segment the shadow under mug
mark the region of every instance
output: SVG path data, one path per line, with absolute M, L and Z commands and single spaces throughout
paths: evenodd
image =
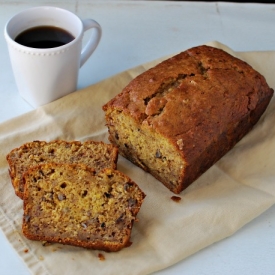
M 28 9 L 21 12 L 12 17 L 7 23 L 5 27 L 4 34 L 8 47 L 12 68 L 20 96 L 35 108 L 48 103 L 75 91 L 77 86 L 79 68 L 84 64 L 94 51 L 100 42 L 102 31 L 101 27 L 94 19 L 86 19 L 82 20 L 72 12 L 57 7 L 43 6 Z M 70 33 L 75 38 L 70 42 L 62 46 L 51 48 L 33 48 L 25 46 L 15 42 L 15 38 L 21 33 L 28 29 L 40 26 L 48 26 L 60 28 Z M 85 46 L 82 48 L 82 41 L 84 32 L 90 29 L 93 29 L 90 37 Z

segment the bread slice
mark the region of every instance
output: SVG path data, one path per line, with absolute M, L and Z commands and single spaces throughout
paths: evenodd
M 46 163 L 29 169 L 24 175 L 25 184 L 24 201 L 24 213 L 22 229 L 25 236 L 30 239 L 42 241 L 53 242 L 107 251 L 117 251 L 129 245 L 130 238 L 132 227 L 143 201 L 145 195 L 135 182 L 122 173 L 117 170 L 106 168 L 96 174 L 94 170 L 82 164 L 68 164 Z
M 29 168 L 45 162 L 70 163 L 83 163 L 90 167 L 94 168 L 96 171 L 105 168 L 111 168 L 116 169 L 116 166 L 118 154 L 118 150 L 115 146 L 101 142 L 93 141 L 79 142 L 81 141 L 69 141 L 58 140 L 50 142 L 40 141 L 35 141 L 24 144 L 18 148 L 13 149 L 6 157 L 10 168 L 9 171 L 11 179 L 16 195 L 22 199 L 24 190 L 24 184 L 22 176 Z
M 187 50 L 173 57 L 166 60 L 136 77 L 120 93 L 107 103 L 103 107 L 109 132 L 109 141 L 119 147 L 119 153 L 146 171 L 150 173 L 174 193 L 179 193 L 188 186 L 223 156 L 252 129 L 266 109 L 274 93 L 273 89 L 269 87 L 264 77 L 245 62 L 219 49 L 201 45 Z

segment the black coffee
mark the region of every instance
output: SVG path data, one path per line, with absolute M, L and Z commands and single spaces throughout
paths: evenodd
M 52 48 L 61 46 L 66 44 L 72 41 L 74 38 L 70 33 L 63 29 L 57 27 L 49 26 L 39 26 L 37 27 L 31 28 L 24 31 L 18 35 L 15 39 L 16 42 L 22 45 L 33 48 Z

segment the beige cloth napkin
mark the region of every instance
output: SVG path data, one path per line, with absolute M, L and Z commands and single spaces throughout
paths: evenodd
M 133 245 L 117 253 L 103 253 L 105 260 L 100 260 L 98 256 L 100 252 L 56 244 L 43 247 L 41 243 L 27 240 L 21 233 L 22 211 L 22 201 L 14 195 L 8 172 L 8 167 L 5 157 L 10 150 L 26 142 L 34 140 L 44 140 L 49 141 L 54 139 L 81 140 L 93 139 L 108 142 L 103 112 L 101 106 L 114 96 L 134 77 L 161 60 L 157 60 L 122 73 L 99 83 L 76 92 L 47 105 L 4 123 L 0 125 L 0 226 L 6 237 L 33 274 L 50 274 L 54 275 L 67 274 L 147 274 L 169 266 L 179 261 L 211 244 L 231 235 L 247 223 L 262 213 L 275 203 L 275 190 L 274 186 L 275 174 L 275 103 L 273 99 L 264 115 L 254 129 L 235 146 L 232 150 L 188 188 L 181 193 L 181 201 L 177 203 L 171 200 L 172 193 L 151 176 L 121 157 L 119 158 L 118 169 L 124 172 L 140 185 L 147 196 L 138 215 L 139 221 L 134 226 L 131 239 Z M 271 87 L 275 88 L 275 52 L 247 52 L 235 54 L 249 63 L 264 75 Z M 234 54 L 230 49 L 216 41 L 207 44 L 222 48 Z

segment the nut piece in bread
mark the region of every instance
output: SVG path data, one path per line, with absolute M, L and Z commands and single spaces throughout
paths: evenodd
M 24 213 L 22 229 L 25 236 L 31 240 L 35 240 L 59 243 L 107 251 L 117 251 L 129 245 L 129 242 L 133 224 L 142 204 L 145 195 L 135 182 L 119 171 L 113 169 L 107 168 L 97 173 L 87 166 L 80 164 L 68 164 L 46 163 L 29 169 L 24 175 L 25 184 L 24 201 Z
M 241 139 L 246 135 L 257 122 L 267 107 L 273 95 L 273 90 L 268 85 L 263 76 L 246 63 L 217 48 L 206 46 L 198 46 L 185 51 L 161 63 L 136 77 L 116 96 L 103 106 L 109 133 L 109 141 L 119 147 L 119 153 L 146 171 L 150 173 L 174 193 L 179 193 L 189 185 L 224 155 Z
M 6 157 L 10 168 L 9 171 L 11 179 L 16 195 L 23 199 L 24 185 L 22 176 L 29 168 L 45 162 L 72 163 L 83 163 L 90 167 L 94 168 L 96 170 L 100 170 L 104 168 L 111 168 L 116 169 L 116 166 L 118 154 L 118 150 L 115 146 L 101 142 L 93 141 L 79 142 L 81 141 L 70 141 L 57 140 L 52 142 L 40 141 L 35 141 L 24 144 L 18 148 L 13 149 Z

